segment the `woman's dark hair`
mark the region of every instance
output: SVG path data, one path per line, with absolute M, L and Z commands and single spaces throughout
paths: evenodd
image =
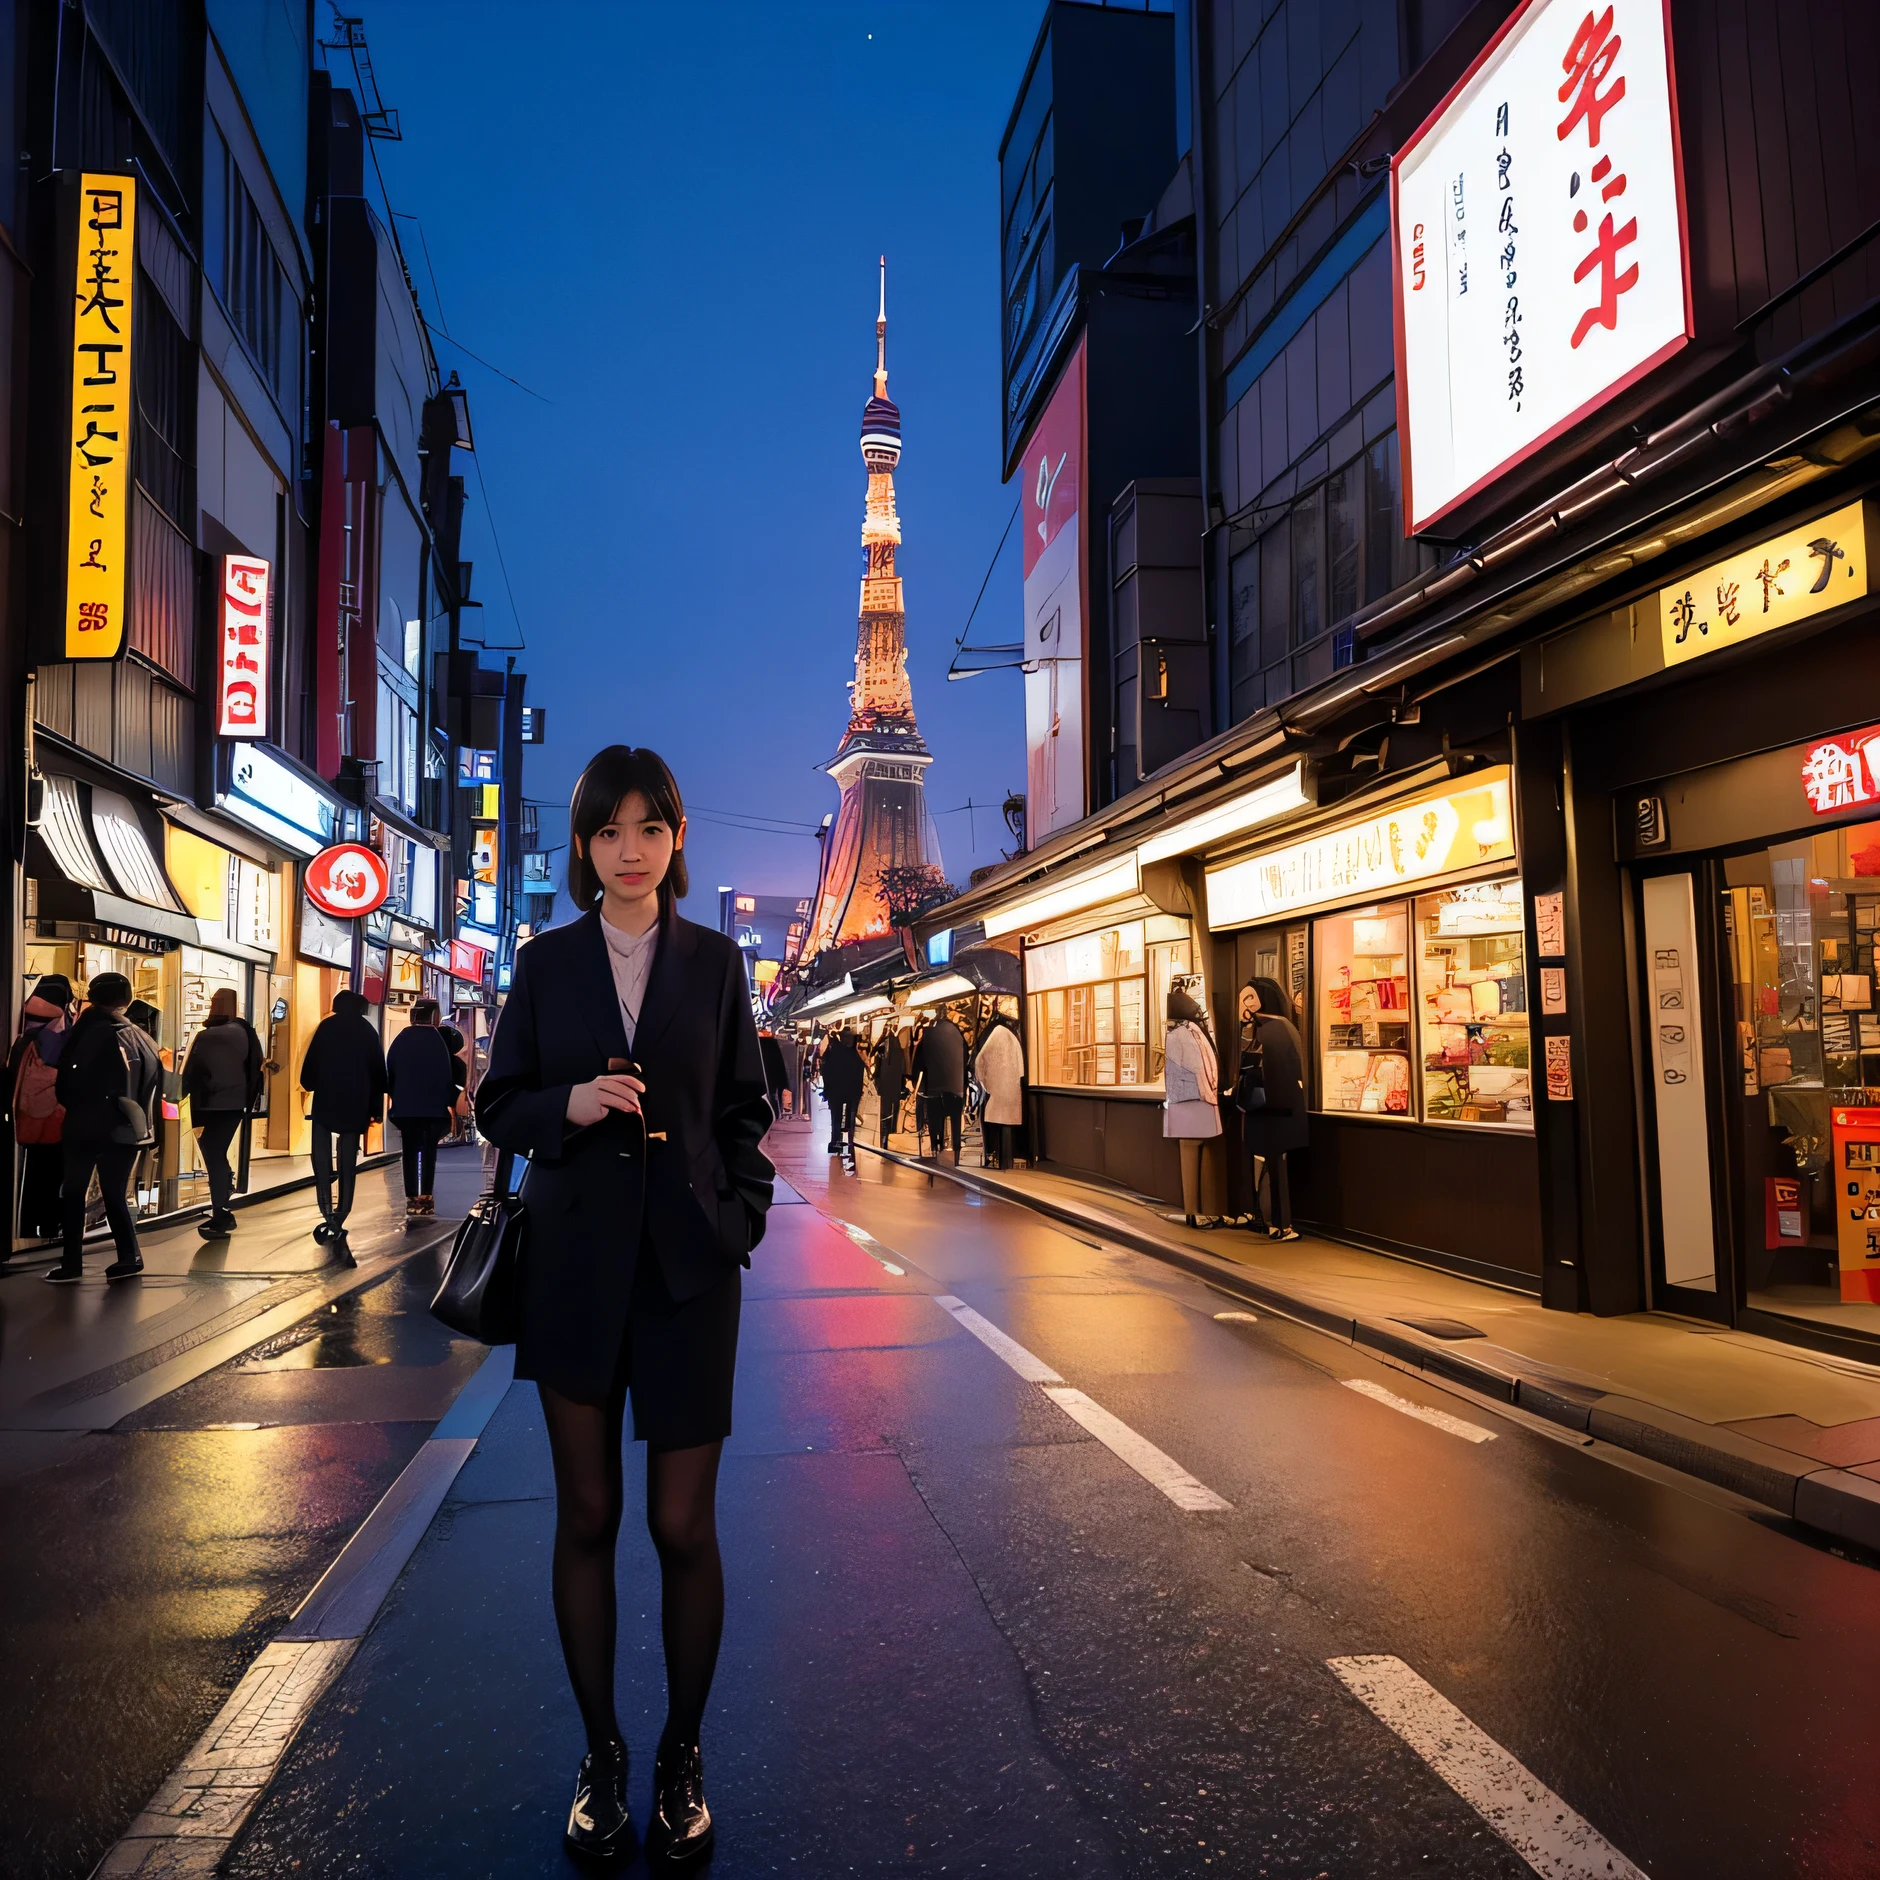
M 585 768 L 574 789 L 570 812 L 570 851 L 567 886 L 571 900 L 584 910 L 598 905 L 604 889 L 588 855 L 594 835 L 613 821 L 620 802 L 629 794 L 638 792 L 650 807 L 653 819 L 667 824 L 676 838 L 685 814 L 679 788 L 666 762 L 649 749 L 614 744 L 597 753 Z M 661 915 L 671 912 L 672 900 L 686 896 L 689 883 L 683 850 L 675 848 L 666 874 L 658 888 Z
M 1278 1016 L 1291 1020 L 1294 1016 L 1292 1002 L 1277 981 L 1269 977 L 1256 976 L 1248 979 L 1247 984 L 1256 994 L 1259 1010 L 1263 1014 Z
M 361 993 L 349 988 L 342 988 L 334 994 L 331 1006 L 332 1013 L 339 1016 L 364 1017 L 369 1009 L 369 1003 Z

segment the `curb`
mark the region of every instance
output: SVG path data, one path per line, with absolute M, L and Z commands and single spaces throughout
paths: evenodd
M 92 1872 L 92 1880 L 135 1875 L 154 1880 L 215 1873 L 233 1849 L 303 1724 L 348 1664 L 513 1380 L 513 1349 L 497 1346 L 465 1383 L 433 1433 L 380 1499 L 281 1631 L 256 1657 L 211 1724 Z
M 1655 1404 L 1588 1387 L 1503 1348 L 1477 1345 L 1483 1356 L 1423 1336 L 1396 1322 L 1360 1316 L 1281 1286 L 1231 1261 L 1167 1240 L 1108 1213 L 1013 1189 L 960 1168 L 942 1167 L 890 1150 L 857 1144 L 871 1154 L 1104 1237 L 1198 1277 L 1211 1287 L 1355 1346 L 1371 1349 L 1437 1378 L 1713 1484 L 1833 1538 L 1880 1552 L 1880 1482 L 1741 1436 Z

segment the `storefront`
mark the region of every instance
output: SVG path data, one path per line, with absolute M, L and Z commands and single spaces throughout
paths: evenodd
M 1637 1303 L 1875 1359 L 1880 1343 L 1880 723 L 1880 663 L 1867 580 L 1871 505 L 1857 502 L 1772 529 L 1618 609 L 1528 649 L 1524 693 L 1537 732 L 1558 738 L 1574 788 L 1565 798 L 1582 863 L 1569 878 L 1575 1061 L 1585 1118 L 1581 1154 L 1617 1176 L 1618 1148 L 1632 1148 L 1637 1231 L 1606 1257 L 1634 1263 Z M 1616 1058 L 1609 1045 L 1622 1003 L 1626 1051 Z M 1631 1142 L 1601 1145 L 1617 1120 Z M 1715 605 L 1735 592 L 1737 619 Z

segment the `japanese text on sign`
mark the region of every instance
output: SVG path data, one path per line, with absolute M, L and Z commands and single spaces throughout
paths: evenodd
M 1818 815 L 1832 815 L 1880 804 L 1880 726 L 1871 726 L 1818 743 L 1807 754 L 1801 766 L 1801 781 L 1811 809 Z
M 1663 660 L 1667 666 L 1681 663 L 1865 597 L 1869 591 L 1865 506 L 1858 501 L 1658 591 Z
M 136 182 L 130 175 L 83 173 L 78 193 L 68 476 L 64 657 L 70 660 L 114 659 L 122 651 L 127 627 L 132 348 L 135 283 Z
M 1399 400 L 1406 446 L 1406 523 L 1419 530 L 1684 343 L 1690 330 L 1669 53 L 1662 0 L 1527 0 L 1459 86 L 1392 161 L 1396 284 L 1400 312 Z
M 223 556 L 218 659 L 217 735 L 224 738 L 257 739 L 267 736 L 270 611 L 270 563 L 244 554 Z

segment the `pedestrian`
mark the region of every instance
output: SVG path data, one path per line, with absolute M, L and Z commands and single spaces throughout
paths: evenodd
M 90 980 L 87 1003 L 61 1055 L 55 1092 L 64 1109 L 62 1187 L 63 1250 L 60 1265 L 44 1277 L 55 1283 L 74 1284 L 82 1277 L 82 1253 L 88 1188 L 95 1169 L 118 1257 L 104 1270 L 108 1281 L 141 1275 L 143 1264 L 126 1188 L 139 1150 L 152 1134 L 151 1121 L 162 1069 L 147 1036 L 123 1016 L 133 994 L 128 978 L 109 971 Z
M 467 1140 L 469 1136 L 468 1122 L 471 1111 L 467 1089 L 468 1065 L 465 1036 L 461 1030 L 453 1025 L 440 1025 L 440 1032 L 451 1055 L 452 1075 L 455 1094 L 452 1105 L 450 1141 Z
M 1237 1088 L 1246 1102 L 1249 1060 L 1257 1059 L 1262 1100 L 1243 1113 L 1243 1137 L 1249 1158 L 1253 1198 L 1248 1230 L 1283 1242 L 1299 1239 L 1292 1217 L 1287 1156 L 1308 1146 L 1309 1128 L 1303 1090 L 1303 1047 L 1291 1015 L 1291 1001 L 1276 981 L 1258 975 L 1250 979 L 1239 995 L 1242 1073 Z M 1260 1199 L 1263 1175 L 1270 1199 L 1270 1221 Z
M 982 1122 L 982 1161 L 985 1166 L 994 1166 L 994 1144 L 996 1139 L 996 1165 L 1005 1170 L 1013 1166 L 1013 1133 L 1023 1119 L 1022 1089 L 1024 1065 L 1023 1050 L 1015 1028 L 1002 1017 L 995 1017 L 980 1045 L 975 1060 L 975 1076 L 986 1093 Z
M 801 1052 L 795 1030 L 791 1028 L 777 1034 L 776 1041 L 784 1078 L 782 1094 L 785 1115 L 793 1117 L 798 1113 L 801 1073 Z
M 887 1031 L 877 1051 L 873 1066 L 873 1081 L 880 1108 L 880 1147 L 887 1149 L 908 1084 L 909 1060 L 899 1029 L 891 1026 Z
M 457 1089 L 449 1048 L 439 1028 L 439 1005 L 426 997 L 412 1004 L 409 1025 L 394 1039 L 385 1060 L 390 1116 L 400 1133 L 406 1226 L 435 1214 L 434 1186 L 438 1145 L 449 1126 Z
M 181 1076 L 181 1095 L 188 1100 L 211 1196 L 211 1214 L 197 1229 L 204 1239 L 227 1238 L 237 1225 L 231 1206 L 234 1178 L 227 1153 L 235 1135 L 258 1102 L 262 1083 L 264 1054 L 255 1028 L 239 1015 L 237 993 L 224 986 L 213 993 L 208 1020 L 193 1038 Z
M 1217 1085 L 1218 1069 L 1217 1053 L 1201 1007 L 1189 993 L 1179 987 L 1168 993 L 1165 1050 L 1164 1135 L 1180 1141 L 1182 1204 L 1186 1225 L 1198 1226 L 1202 1142 L 1221 1134 Z
M 40 976 L 22 1007 L 20 1032 L 8 1056 L 5 1084 L 14 1139 L 23 1151 L 20 1185 L 19 1232 L 27 1238 L 52 1239 L 62 1235 L 61 1191 L 63 1110 L 56 1096 L 57 1068 L 73 1027 L 73 993 L 67 976 L 57 973 Z
M 368 1003 L 361 993 L 345 988 L 334 994 L 331 1012 L 314 1030 L 304 1057 L 298 1082 L 311 1093 L 311 1142 L 321 1223 L 313 1229 L 315 1241 L 335 1245 L 341 1264 L 354 1265 L 344 1228 L 353 1202 L 359 1146 L 369 1124 L 379 1119 L 387 1088 L 386 1064 L 379 1035 L 367 1018 Z M 337 1195 L 335 1191 L 335 1154 L 337 1149 Z
M 831 1114 L 831 1137 L 827 1153 L 853 1157 L 857 1118 L 867 1070 L 853 1037 L 845 1026 L 839 1026 L 824 1042 L 821 1058 L 823 1089 Z
M 557 1486 L 552 1590 L 561 1646 L 588 1740 L 564 1839 L 573 1853 L 606 1859 L 632 1852 L 627 1753 L 615 1712 L 616 1539 L 623 1508 L 621 1445 L 625 1406 L 632 1401 L 634 1440 L 647 1443 L 646 1514 L 660 1569 L 668 1709 L 655 1760 L 649 1851 L 671 1861 L 703 1859 L 715 1836 L 703 1788 L 700 1731 L 722 1631 L 725 1592 L 714 1517 L 719 1460 L 731 1415 L 743 1267 L 762 1236 L 774 1173 L 760 1146 L 772 1120 L 742 957 L 729 937 L 677 916 L 687 885 L 684 806 L 669 768 L 654 752 L 617 745 L 599 752 L 577 781 L 571 806 L 568 892 L 583 916 L 536 936 L 518 954 L 477 1100 L 480 1129 L 505 1151 L 531 1157 L 522 1195 L 530 1223 L 514 1375 L 537 1382 Z
M 928 1135 L 935 1160 L 942 1154 L 950 1125 L 955 1166 L 959 1166 L 966 1079 L 967 1050 L 964 1035 L 944 1009 L 921 1037 L 912 1060 L 917 1086 L 926 1099 Z
M 759 1034 L 760 1054 L 773 1115 L 780 1117 L 785 1111 L 786 1072 L 783 1056 L 774 1033 L 766 1027 Z

